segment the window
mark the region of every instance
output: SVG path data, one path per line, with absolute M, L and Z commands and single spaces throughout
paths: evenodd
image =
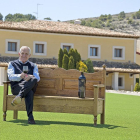
M 44 53 L 44 44 L 35 44 L 35 53 Z
M 119 76 L 118 79 L 118 85 L 119 89 L 124 89 L 124 88 L 125 84 L 124 86 L 125 81 L 124 80 L 124 76 Z
M 62 49 L 66 48 L 69 53 L 69 51 L 70 49 L 75 47 L 73 47 L 73 44 L 67 43 L 61 43 L 61 47 Z
M 8 42 L 8 51 L 15 51 L 13 52 L 17 51 L 17 42 Z
M 131 73 L 129 73 L 129 78 L 133 78 L 133 74 Z
M 124 60 L 125 58 L 125 47 L 119 46 L 113 46 L 113 59 Z
M 6 39 L 6 46 L 5 50 L 6 48 L 5 52 L 8 53 L 14 54 L 18 54 L 19 51 L 20 41 L 18 40 Z
M 99 45 L 88 45 L 88 58 L 100 58 L 101 54 L 100 47 Z
M 33 43 L 33 55 L 46 55 L 47 53 L 47 42 L 43 42 L 35 41 Z
M 97 51 L 98 53 L 98 48 L 94 47 L 90 47 L 90 56 L 98 56 Z
M 122 79 L 123 81 L 122 77 L 119 77 L 118 80 L 118 86 L 123 86 L 123 82 Z
M 115 49 L 115 57 L 122 57 L 122 49 Z
M 139 78 L 136 78 L 136 83 L 139 83 Z

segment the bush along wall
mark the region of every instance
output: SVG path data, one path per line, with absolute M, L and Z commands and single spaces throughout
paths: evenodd
M 79 52 L 78 53 L 77 49 L 75 49 L 71 48 L 68 53 L 67 49 L 62 50 L 61 47 L 58 54 L 58 67 L 61 67 L 67 70 L 70 69 L 76 69 L 82 71 L 80 70 L 84 70 L 84 72 L 92 73 L 94 72 L 93 65 L 92 61 L 89 59 L 88 59 L 83 62 L 81 60 L 81 56 Z

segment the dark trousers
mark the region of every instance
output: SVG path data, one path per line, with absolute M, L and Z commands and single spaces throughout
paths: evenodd
M 37 84 L 37 80 L 36 78 L 32 78 L 28 81 L 23 81 L 18 84 L 11 89 L 12 90 L 12 94 L 15 95 L 19 95 L 22 97 L 20 98 L 25 98 L 26 109 L 28 118 L 28 120 L 33 119 L 33 113 L 32 115 L 33 109 L 33 100 L 34 94 L 36 90 Z

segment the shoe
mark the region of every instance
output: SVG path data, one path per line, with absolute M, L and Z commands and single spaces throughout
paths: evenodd
M 28 124 L 36 124 L 34 120 L 35 119 L 30 119 L 29 121 L 28 119 Z
M 11 105 L 16 106 L 14 105 L 18 105 L 21 101 L 21 96 L 19 95 L 17 95 L 13 100 L 11 103 Z

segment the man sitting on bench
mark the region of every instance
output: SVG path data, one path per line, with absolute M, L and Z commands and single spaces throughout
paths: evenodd
M 13 95 L 17 95 L 13 100 L 11 103 L 13 106 L 17 105 L 21 102 L 22 98 L 25 98 L 26 109 L 28 118 L 28 123 L 31 124 L 35 124 L 34 118 L 33 115 L 33 97 L 36 90 L 37 84 L 37 83 L 40 79 L 38 71 L 38 69 L 37 65 L 33 63 L 28 60 L 29 59 L 31 55 L 31 51 L 29 47 L 25 46 L 22 46 L 20 49 L 19 54 L 19 58 L 20 59 L 9 62 L 7 73 L 8 73 L 8 77 L 10 81 L 11 86 L 11 90 Z

